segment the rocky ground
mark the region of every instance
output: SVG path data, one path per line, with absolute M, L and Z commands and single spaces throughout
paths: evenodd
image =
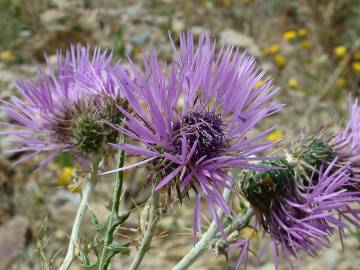
M 116 57 L 126 64 L 126 54 L 140 62 L 142 50 L 149 51 L 154 46 L 165 60 L 172 58 L 168 39 L 169 32 L 176 41 L 180 32 L 190 29 L 195 35 L 207 30 L 219 40 L 224 40 L 243 49 L 256 56 L 261 66 L 267 69 L 282 90 L 278 99 L 287 105 L 284 113 L 274 117 L 264 124 L 275 123 L 278 127 L 278 137 L 287 139 L 283 146 L 295 139 L 301 131 L 313 132 L 323 125 L 327 126 L 326 132 L 332 132 L 335 124 L 341 124 L 347 112 L 347 97 L 350 92 L 357 97 L 359 90 L 360 73 L 354 66 L 359 48 L 359 24 L 356 19 L 360 13 L 360 6 L 354 1 L 296 1 L 224 0 L 208 1 L 204 0 L 188 1 L 159 0 L 145 1 L 128 0 L 124 1 L 73 1 L 69 0 L 53 1 L 3 1 L 0 5 L 0 99 L 7 100 L 16 93 L 12 81 L 17 78 L 32 76 L 36 73 L 33 61 L 43 64 L 43 52 L 48 54 L 50 61 L 54 64 L 56 49 L 65 49 L 72 43 L 90 44 L 113 50 Z M 26 270 L 31 269 L 42 269 L 37 251 L 38 230 L 47 216 L 47 230 L 42 241 L 48 254 L 54 258 L 54 266 L 61 261 L 80 197 L 79 193 L 72 192 L 60 183 L 64 165 L 62 160 L 53 163 L 40 172 L 33 172 L 40 157 L 15 166 L 10 164 L 19 157 L 3 152 L 9 148 L 11 138 L 0 138 L 0 269 Z M 183 205 L 175 204 L 162 219 L 150 251 L 143 261 L 142 269 L 170 269 L 192 245 L 192 221 L 193 201 L 185 201 Z M 295 269 L 324 269 L 357 270 L 360 264 L 360 241 L 350 233 L 344 243 L 344 252 L 338 236 L 334 236 L 331 248 L 315 258 L 304 257 L 303 262 Z M 125 179 L 134 179 L 125 183 L 126 188 L 125 201 L 122 205 L 122 211 L 144 202 L 150 191 L 142 184 L 143 171 L 136 174 L 127 173 Z M 104 220 L 108 212 L 104 206 L 112 195 L 112 177 L 102 177 L 89 207 L 100 220 Z M 209 251 L 190 269 L 235 269 L 236 253 L 227 259 L 223 256 L 216 256 Z M 123 228 L 119 229 L 118 239 L 130 239 L 135 247 L 138 240 L 138 210 L 135 209 Z M 265 253 L 259 260 L 250 257 L 248 269 L 274 270 L 270 254 Z M 110 269 L 125 269 L 132 257 L 123 255 L 115 258 Z M 85 219 L 84 235 L 93 235 L 89 214 Z M 285 33 L 294 31 L 297 37 L 289 40 Z M 280 269 L 289 269 L 284 258 L 280 262 Z M 0 121 L 7 120 L 4 112 L 0 110 Z M 84 269 L 80 265 L 74 264 L 71 269 Z M 346 48 L 345 54 L 338 53 L 341 46 Z M 306 29 L 306 34 L 302 35 L 300 29 Z M 317 104 L 312 110 L 310 104 Z M 283 153 L 279 149 L 275 154 Z

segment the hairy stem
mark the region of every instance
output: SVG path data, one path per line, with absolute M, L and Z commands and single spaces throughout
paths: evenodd
M 153 235 L 154 235 L 157 224 L 160 218 L 160 216 L 158 212 L 159 204 L 159 196 L 158 192 L 155 191 L 152 197 L 151 202 L 149 218 L 147 228 L 146 230 L 140 246 L 129 268 L 129 270 L 137 270 L 145 254 L 148 250 L 150 246 Z
M 221 251 L 221 247 L 225 246 L 227 244 L 226 243 L 230 242 L 235 239 L 234 238 L 238 237 L 240 231 L 245 228 L 250 220 L 254 214 L 254 210 L 252 208 L 248 208 L 245 213 L 236 220 L 229 226 L 225 229 L 225 233 L 227 234 L 227 238 L 225 239 L 222 238 L 221 235 L 217 235 L 220 237 L 218 239 L 216 238 L 211 241 L 209 245 L 209 246 L 213 247 L 214 251 L 218 254 L 219 254 L 219 248 Z
M 72 262 L 76 255 L 75 252 L 79 244 L 81 226 L 86 209 L 91 196 L 93 192 L 96 181 L 97 174 L 98 168 L 98 164 L 99 163 L 95 162 L 91 172 L 89 175 L 89 179 L 87 179 L 83 187 L 82 193 L 82 197 L 75 219 L 73 226 L 69 243 L 67 252 L 63 262 L 59 269 L 60 270 L 68 270 Z
M 110 262 L 107 255 L 108 251 L 108 247 L 112 242 L 114 238 L 114 229 L 112 225 L 114 220 L 119 216 L 120 197 L 121 197 L 123 182 L 123 171 L 120 171 L 115 174 L 115 180 L 114 191 L 112 201 L 112 206 L 110 216 L 110 220 L 109 220 L 104 241 L 104 245 L 102 248 L 101 254 L 99 262 L 99 270 L 106 270 Z M 116 168 L 122 168 L 124 164 L 125 156 L 125 151 L 119 150 L 117 157 L 117 161 Z M 119 140 L 119 144 L 124 142 L 124 137 L 122 134 Z
M 202 237 L 196 245 L 171 269 L 174 270 L 181 270 L 188 269 L 206 250 L 212 240 L 216 237 L 218 229 L 218 225 L 214 220 L 210 225 L 207 231 Z M 225 188 L 223 193 L 223 197 L 227 203 L 230 199 L 231 192 L 230 190 Z M 218 210 L 219 219 L 221 220 L 222 219 L 224 215 L 222 211 Z

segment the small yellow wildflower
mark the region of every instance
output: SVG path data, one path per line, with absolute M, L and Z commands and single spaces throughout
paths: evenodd
M 10 50 L 6 50 L 0 53 L 0 60 L 6 62 L 10 62 L 14 60 L 14 58 L 13 54 Z
M 260 87 L 261 86 L 265 83 L 264 82 L 263 80 L 260 80 L 256 82 L 255 87 L 256 88 Z
M 274 60 L 277 66 L 280 67 L 284 67 L 286 63 L 286 57 L 284 55 L 280 54 L 276 54 L 275 56 L 274 54 Z
M 243 229 L 242 229 L 240 234 L 243 239 L 247 239 L 252 236 L 252 237 L 256 238 L 258 235 L 256 230 L 254 233 L 254 228 L 247 227 Z
M 278 44 L 272 44 L 274 45 L 270 46 L 269 51 L 271 54 L 275 54 L 278 53 L 279 49 L 280 49 L 280 45 Z
M 288 84 L 288 85 L 290 88 L 295 90 L 299 88 L 299 85 L 297 80 L 293 78 L 291 79 L 289 79 Z
M 340 58 L 342 58 L 346 55 L 347 51 L 347 47 L 345 46 L 339 46 L 335 48 L 334 51 L 335 55 Z
M 283 132 L 281 130 L 277 129 L 276 130 L 272 132 L 266 136 L 266 139 L 273 142 L 278 142 L 282 140 L 283 138 Z
M 294 31 L 286 31 L 288 32 L 284 32 L 283 37 L 284 40 L 290 41 L 295 39 L 297 35 L 298 34 Z
M 62 172 L 58 177 L 58 184 L 62 186 L 67 186 L 71 183 L 74 170 L 74 168 L 72 167 L 65 167 Z
M 352 69 L 357 72 L 360 72 L 360 62 L 354 62 L 352 65 Z
M 306 49 L 311 47 L 312 45 L 311 41 L 306 39 L 307 40 L 303 40 L 300 44 L 302 48 Z
M 305 28 L 300 28 L 297 32 L 298 36 L 303 37 L 307 35 L 308 34 L 308 30 Z
M 346 85 L 346 79 L 342 77 L 339 77 L 336 82 L 339 87 L 342 87 Z

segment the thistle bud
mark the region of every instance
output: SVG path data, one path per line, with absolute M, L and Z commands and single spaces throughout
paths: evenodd
M 103 125 L 96 116 L 91 113 L 86 113 L 83 115 L 81 115 L 74 125 L 73 134 L 74 139 L 76 147 L 85 153 L 89 154 L 93 153 L 97 153 L 102 147 L 104 143 L 105 138 L 105 134 Z

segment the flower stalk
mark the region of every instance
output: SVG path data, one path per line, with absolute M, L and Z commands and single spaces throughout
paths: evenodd
M 150 247 L 151 242 L 154 234 L 156 230 L 157 224 L 160 220 L 160 216 L 158 212 L 159 204 L 159 193 L 155 191 L 152 196 L 148 223 L 145 233 L 139 248 L 134 258 L 129 267 L 129 270 L 134 270 L 138 269 L 143 258 Z
M 89 174 L 89 179 L 86 180 L 82 191 L 82 196 L 81 200 L 74 222 L 71 234 L 67 252 L 63 262 L 58 270 L 67 270 L 70 266 L 76 255 L 76 250 L 79 245 L 81 227 L 85 212 L 97 181 L 98 167 L 98 162 L 94 162 L 92 170 Z
M 113 227 L 113 223 L 115 219 L 119 218 L 119 214 L 120 200 L 122 191 L 123 181 L 123 170 L 116 172 L 115 177 L 114 192 L 113 194 L 111 211 L 104 241 L 104 244 L 101 253 L 99 263 L 99 270 L 106 270 L 110 262 L 111 257 L 107 256 L 109 251 L 108 246 L 112 244 L 114 237 L 115 228 Z M 119 149 L 117 156 L 117 165 L 116 163 L 117 168 L 122 168 L 124 164 L 125 156 L 125 152 Z M 121 134 L 119 139 L 119 143 L 124 143 L 124 136 L 125 135 Z
M 219 227 L 218 223 L 214 220 L 210 225 L 207 231 L 202 237 L 196 245 L 171 269 L 174 270 L 184 270 L 189 268 L 206 250 L 210 244 L 210 243 L 216 236 L 218 231 L 218 227 Z M 231 192 L 229 189 L 225 188 L 223 194 L 224 200 L 229 203 Z M 219 209 L 218 212 L 219 218 L 220 220 L 224 217 L 224 213 Z

